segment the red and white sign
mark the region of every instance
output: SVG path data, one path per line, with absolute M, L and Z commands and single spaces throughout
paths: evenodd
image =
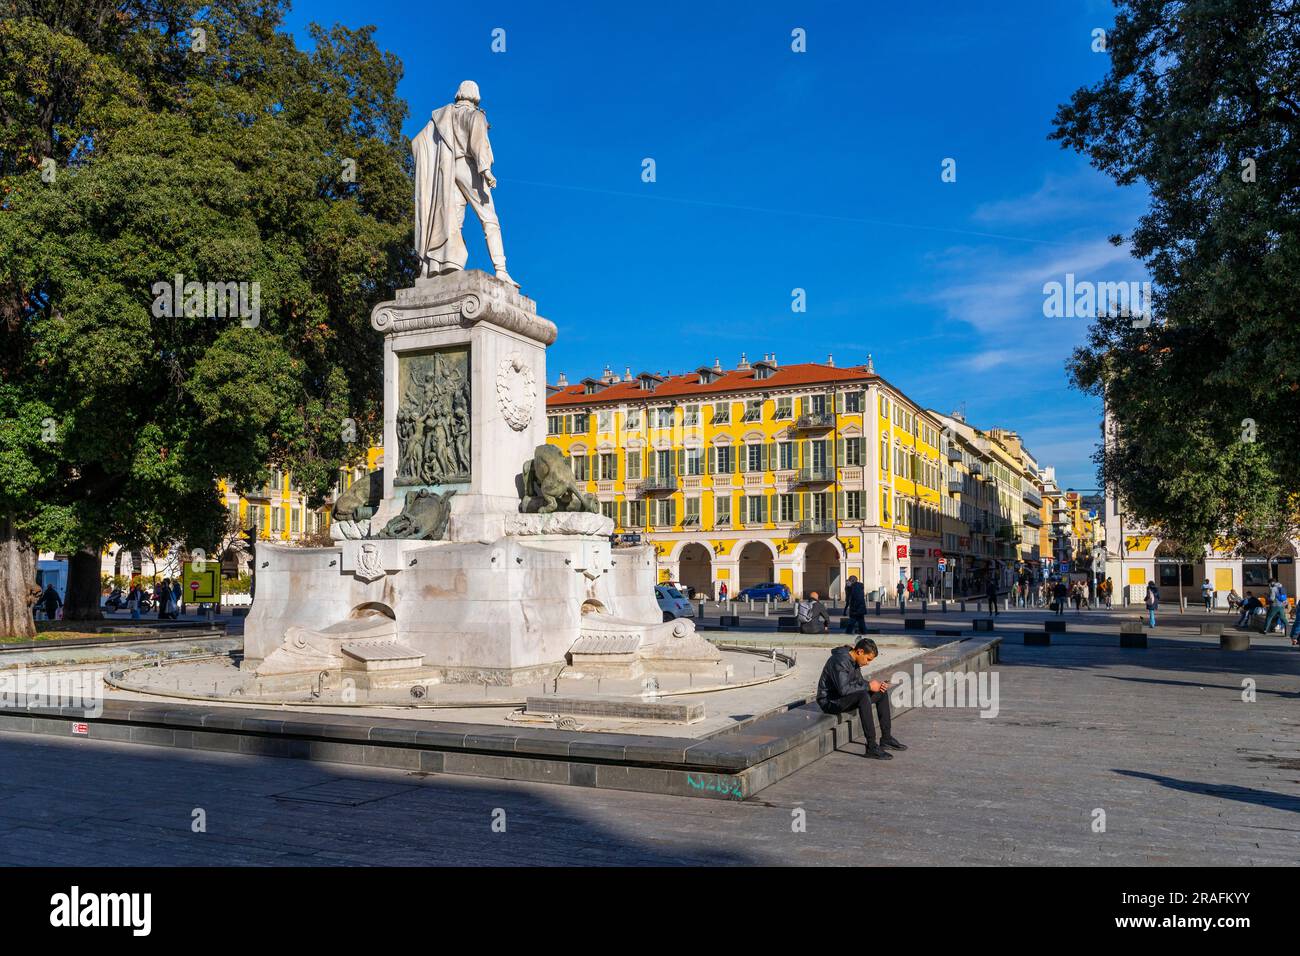
M 72 733 L 75 735 L 89 735 L 89 727 L 88 723 L 82 722 L 75 722 L 71 725 Z
M 935 548 L 931 550 L 931 556 L 939 559 L 943 559 L 943 553 L 941 549 Z
M 908 557 L 908 545 L 898 545 L 896 549 L 897 557 L 901 559 Z
M 190 589 L 195 592 L 199 591 L 199 583 L 196 579 L 195 581 L 191 581 L 190 585 Z

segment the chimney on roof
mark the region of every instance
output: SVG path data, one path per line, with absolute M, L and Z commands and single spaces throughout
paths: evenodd
M 623 382 L 628 382 L 632 381 L 632 377 L 630 371 L 630 366 L 625 366 L 625 372 L 623 378 Z
M 775 369 L 778 365 L 777 357 L 775 351 L 771 355 L 770 362 Z
M 751 367 L 747 359 L 746 353 L 742 351 L 742 354 L 739 365 L 737 367 L 737 371 L 747 371 Z
M 873 358 L 869 352 L 867 367 L 867 373 L 874 373 L 874 369 Z
M 569 383 L 566 376 L 564 372 L 560 372 L 557 381 L 557 385 L 561 387 L 567 387 Z
M 715 357 L 715 360 L 713 368 L 719 372 L 723 371 L 719 358 Z
M 604 369 L 601 381 L 605 384 L 608 385 L 618 381 L 618 377 L 612 371 L 609 365 L 607 364 Z
M 834 367 L 835 365 L 832 353 L 828 353 L 827 362 L 827 366 Z

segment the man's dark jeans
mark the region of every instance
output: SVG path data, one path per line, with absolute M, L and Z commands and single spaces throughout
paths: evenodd
M 865 613 L 860 614 L 849 614 L 850 622 L 849 633 L 855 633 L 861 635 L 865 635 L 866 631 L 865 620 Z
M 862 725 L 864 736 L 869 744 L 877 741 L 875 726 L 872 716 L 872 702 L 879 718 L 881 739 L 891 737 L 891 715 L 889 697 L 886 691 L 875 692 L 865 689 L 842 698 L 827 701 L 826 713 L 845 713 L 856 708 Z

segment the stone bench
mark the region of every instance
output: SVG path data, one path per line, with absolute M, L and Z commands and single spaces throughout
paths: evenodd
M 921 617 L 905 616 L 904 621 L 904 630 L 925 630 L 925 618 Z
M 1246 651 L 1250 649 L 1251 642 L 1250 632 L 1236 632 L 1234 633 L 1225 633 L 1220 635 L 1220 649 L 1228 651 Z
M 1220 623 L 1201 623 L 1199 627 L 1199 633 L 1204 636 L 1222 636 L 1224 624 Z
M 1023 633 L 1023 641 L 1025 646 L 1050 646 L 1051 642 L 1051 633 L 1046 631 L 1042 632 L 1027 631 Z
M 1143 649 L 1148 647 L 1147 637 L 1141 622 L 1122 622 L 1120 628 L 1120 648 Z
M 719 622 L 721 627 L 739 627 L 740 620 L 738 615 L 720 615 Z
M 973 630 L 979 632 L 986 631 L 990 632 L 993 631 L 993 620 L 986 618 L 984 619 L 978 618 L 973 621 Z
M 1043 628 L 1045 633 L 1064 633 L 1068 630 L 1065 620 L 1049 620 L 1043 622 Z

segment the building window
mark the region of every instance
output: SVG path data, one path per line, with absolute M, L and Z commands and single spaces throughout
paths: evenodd
M 584 455 L 577 455 L 572 458 L 572 470 L 575 480 L 582 481 L 587 481 L 589 476 L 587 457 Z
M 598 432 L 605 433 L 612 431 L 613 427 L 613 412 L 609 410 L 602 410 L 598 412 Z
M 862 491 L 851 491 L 845 493 L 845 512 L 843 516 L 844 520 L 860 520 L 863 518 L 862 495 Z
M 889 469 L 889 449 L 888 436 L 881 438 L 880 456 L 879 459 L 881 471 L 888 473 Z
M 676 499 L 671 498 L 660 499 L 655 502 L 657 516 L 655 524 L 660 527 L 671 528 L 676 525 Z
M 697 403 L 696 405 L 687 405 L 684 409 L 683 426 L 698 426 L 700 423 L 700 407 Z
M 809 414 L 816 415 L 824 415 L 826 411 L 826 403 L 827 405 L 826 395 L 822 394 L 816 394 L 808 397 L 809 409 Z
M 628 451 L 626 454 L 626 465 L 627 473 L 626 477 L 630 480 L 639 480 L 641 477 L 641 455 L 640 451 Z
M 862 393 L 859 391 L 850 391 L 843 394 L 844 406 L 845 412 L 853 414 L 861 413 L 862 409 Z
M 625 418 L 625 427 L 629 429 L 639 429 L 641 426 L 641 414 L 640 409 L 635 408 L 627 410 Z
M 796 514 L 795 499 L 794 494 L 781 494 L 777 496 L 778 520 L 782 522 L 793 522 L 797 520 Z
M 601 453 L 599 457 L 599 476 L 601 480 L 612 481 L 617 479 L 617 453 Z
M 756 422 L 761 421 L 762 415 L 762 400 L 753 400 L 745 402 L 744 422 Z
M 656 474 L 662 477 L 669 477 L 675 474 L 673 459 L 673 452 L 669 450 L 661 450 L 654 453 L 654 463 L 656 467 Z
M 763 471 L 763 456 L 764 446 L 760 444 L 754 443 L 746 446 L 746 470 L 751 472 L 758 471 Z
M 589 428 L 589 415 L 586 413 L 578 413 L 570 417 L 570 434 L 582 434 L 587 432 Z
M 779 420 L 787 420 L 793 418 L 792 405 L 792 399 L 789 397 L 780 397 L 776 399 L 774 419 Z
M 885 395 L 881 394 L 879 400 L 880 417 L 884 418 L 887 422 L 889 419 L 889 402 Z
M 652 424 L 662 428 L 672 428 L 674 421 L 674 409 L 670 407 L 654 409 L 649 411 L 652 417 Z
M 778 444 L 778 466 L 780 470 L 792 470 L 797 467 L 796 448 L 794 442 L 782 442 Z
M 645 513 L 644 506 L 645 502 L 640 500 L 631 500 L 626 502 L 627 514 L 627 522 L 625 527 L 634 528 L 643 528 L 645 525 Z
M 766 524 L 766 497 L 762 495 L 745 496 L 746 508 L 746 524 Z
M 290 529 L 291 533 L 296 534 L 300 533 L 301 527 L 300 509 L 294 505 L 290 512 L 291 524 Z
M 558 435 L 563 433 L 563 416 L 555 415 L 548 416 L 547 425 L 548 435 Z
M 601 502 L 601 513 L 606 517 L 610 518 L 617 526 L 618 520 L 617 512 L 618 508 L 618 503 L 614 501 Z
M 718 527 L 728 527 L 731 523 L 731 498 L 729 494 L 725 494 L 715 497 L 715 525 Z
M 682 523 L 683 527 L 699 527 L 700 523 L 700 499 L 697 497 L 684 498 L 684 513 Z
M 850 438 L 845 440 L 845 457 L 844 464 L 850 466 L 861 466 L 863 463 L 863 439 L 859 438 Z
M 730 446 L 718 446 L 715 450 L 715 458 L 716 466 L 715 473 L 720 474 L 728 474 L 734 472 L 734 449 Z
M 685 465 L 686 469 L 685 474 L 690 475 L 700 475 L 703 471 L 703 450 L 698 448 L 685 449 Z
M 715 425 L 726 424 L 730 424 L 730 403 L 718 403 L 713 406 L 713 412 L 712 423 Z

